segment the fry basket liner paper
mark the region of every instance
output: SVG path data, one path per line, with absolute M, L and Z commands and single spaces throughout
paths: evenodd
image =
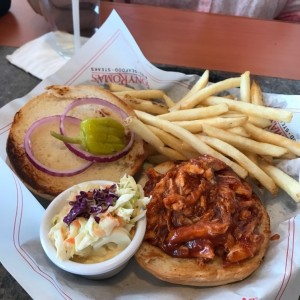
M 254 274 L 240 282 L 218 287 L 204 288 L 175 285 L 158 280 L 139 267 L 133 258 L 124 270 L 113 278 L 99 281 L 90 280 L 61 271 L 49 261 L 43 251 L 39 239 L 39 225 L 44 209 L 10 169 L 7 164 L 5 147 L 9 129 L 15 113 L 33 96 L 42 92 L 46 86 L 54 84 L 74 85 L 83 84 L 103 85 L 108 82 L 124 84 L 137 88 L 163 89 L 175 100 L 184 95 L 199 76 L 159 70 L 146 59 L 117 13 L 114 11 L 98 31 L 81 49 L 78 53 L 57 72 L 43 81 L 26 96 L 12 101 L 0 109 L 0 151 L 1 155 L 0 166 L 0 183 L 2 199 L 0 203 L 1 210 L 0 245 L 0 258 L 3 265 L 29 294 L 33 299 L 100 299 L 141 299 L 145 298 L 158 299 L 229 299 L 234 300 L 267 299 L 298 299 L 300 292 L 299 284 L 300 272 L 300 207 L 282 190 L 275 199 L 265 194 L 261 196 L 270 215 L 272 234 L 278 233 L 281 239 L 270 242 L 270 246 L 262 264 Z M 294 114 L 292 122 L 288 124 L 276 123 L 276 128 L 291 138 L 300 140 L 300 96 L 269 94 L 264 94 L 267 105 L 291 110 Z M 291 175 L 299 176 L 299 160 L 293 160 L 289 165 L 283 164 Z

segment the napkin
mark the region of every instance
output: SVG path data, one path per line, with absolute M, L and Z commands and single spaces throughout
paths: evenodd
M 25 44 L 16 50 L 11 54 L 7 56 L 8 61 L 12 64 L 42 80 L 53 74 L 63 66 L 69 59 L 69 58 L 61 56 L 56 50 L 51 42 L 51 38 L 52 32 L 49 32 Z

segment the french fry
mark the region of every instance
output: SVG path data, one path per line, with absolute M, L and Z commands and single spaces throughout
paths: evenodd
M 248 70 L 241 75 L 240 93 L 240 97 L 241 101 L 248 102 L 250 102 L 250 73 Z
M 263 97 L 263 95 L 260 87 L 257 83 L 256 81 L 252 81 L 251 87 L 250 90 L 250 102 L 253 104 L 264 106 Z
M 300 142 L 297 142 L 292 140 L 288 138 L 262 129 L 257 127 L 252 124 L 248 123 L 247 122 L 244 126 L 245 128 L 255 140 L 272 144 L 284 147 L 294 154 L 298 156 L 300 156 Z
M 271 120 L 264 118 L 253 116 L 249 116 L 248 121 L 250 123 L 258 127 L 263 128 L 267 128 L 272 124 Z
M 291 159 L 295 159 L 298 157 L 296 155 L 290 152 L 287 153 L 280 157 L 280 159 L 285 159 L 290 160 Z
M 194 158 L 198 156 L 199 155 L 197 151 L 195 151 L 192 147 L 181 140 L 175 137 L 169 133 L 162 130 L 161 129 L 151 125 L 147 125 L 152 132 L 160 138 L 163 143 L 171 148 L 175 149 L 183 155 L 188 158 Z
M 195 120 L 199 119 L 208 118 L 220 115 L 228 111 L 228 106 L 225 104 L 218 104 L 220 105 L 215 105 L 207 107 L 202 107 L 191 109 L 184 110 L 184 114 L 182 111 L 175 111 L 164 114 L 162 114 L 158 117 L 160 118 L 171 121 L 184 121 Z
M 130 117 L 126 119 L 126 126 L 131 130 L 141 137 L 148 143 L 154 147 L 156 149 L 158 149 L 164 147 L 164 143 L 148 128 L 145 124 L 138 119 L 134 117 Z
M 127 97 L 127 96 L 132 98 L 137 97 L 135 98 L 150 99 L 157 99 L 162 98 L 167 106 L 170 107 L 174 106 L 175 104 L 173 100 L 161 90 L 135 90 L 132 88 L 122 85 L 115 83 L 108 83 L 108 87 L 111 92 L 114 92 L 114 94 L 123 99 Z M 140 98 L 139 95 L 143 95 Z
M 236 127 L 235 127 L 227 129 L 228 132 L 232 133 L 246 137 L 248 137 L 249 139 L 250 135 L 246 130 L 244 127 L 238 126 Z
M 227 129 L 239 126 L 243 126 L 247 121 L 247 116 L 243 115 L 239 115 L 231 117 L 227 116 L 223 116 L 215 117 L 204 119 L 188 121 L 176 121 L 172 122 L 172 123 L 180 126 L 193 133 L 196 133 L 201 132 L 204 124 L 212 125 L 217 128 Z
M 175 104 L 174 102 L 168 95 L 164 94 L 163 97 L 163 99 L 166 105 L 170 108 L 174 106 Z
M 128 95 L 134 98 L 145 99 L 162 99 L 165 93 L 161 90 L 154 90 L 148 89 L 150 90 L 131 90 L 118 92 L 114 92 L 115 95 L 122 99 L 127 95 Z
M 170 122 L 166 120 L 163 120 L 151 115 L 144 112 L 138 111 L 134 111 L 139 119 L 147 124 L 158 127 L 159 128 L 172 134 L 193 147 L 198 153 L 203 154 L 207 154 L 218 158 L 223 161 L 228 165 L 240 176 L 244 178 L 248 175 L 244 168 L 233 162 L 223 155 L 216 151 L 212 148 L 200 140 L 193 134 L 181 127 Z
M 258 158 L 257 154 L 256 154 L 252 152 L 247 151 L 243 151 L 243 154 L 255 164 L 258 165 Z M 255 179 L 253 175 L 251 174 L 250 173 L 251 178 Z
M 187 96 L 196 92 L 202 89 L 207 85 L 209 78 L 209 70 L 205 70 L 203 74 L 202 74 L 198 80 L 187 94 Z
M 264 106 L 263 97 L 263 95 L 260 87 L 257 83 L 256 81 L 253 81 L 251 85 L 250 92 L 250 102 L 253 104 L 257 105 Z M 271 121 L 267 119 L 258 117 L 251 116 L 250 118 L 249 116 L 249 122 L 261 128 L 266 128 L 270 126 L 271 125 Z
M 201 102 L 206 105 L 214 105 L 218 104 L 223 103 L 227 104 L 230 110 L 234 110 L 245 114 L 250 116 L 254 116 L 268 119 L 286 122 L 290 122 L 293 116 L 291 112 L 283 109 L 262 106 L 244 102 L 242 101 L 238 101 L 216 96 L 211 96 L 207 98 Z
M 111 92 L 131 91 L 135 89 L 128 87 L 124 85 L 122 85 L 115 83 L 110 82 L 109 84 L 108 82 L 108 87 Z
M 274 180 L 276 184 L 290 196 L 294 201 L 299 202 L 300 202 L 300 183 L 296 180 L 278 168 L 272 165 L 262 161 L 260 164 L 261 168 Z
M 207 69 L 200 77 L 198 80 L 187 94 L 173 106 L 171 107 L 170 111 L 180 110 L 181 104 L 185 102 L 187 98 L 191 96 L 193 94 L 202 89 L 207 85 L 209 78 L 209 72 Z
M 185 109 L 189 109 L 194 107 L 201 103 L 204 100 L 210 96 L 214 95 L 231 88 L 238 87 L 240 86 L 241 78 L 242 77 L 237 77 L 235 78 L 231 78 L 209 85 L 202 89 L 192 94 L 188 97 L 183 100 L 185 101 L 179 101 L 181 102 L 178 108 L 176 106 L 176 109 Z M 172 110 L 174 110 L 175 109 L 173 106 Z
M 246 116 L 246 114 L 238 112 L 238 111 L 229 110 L 229 111 L 223 114 L 224 116 L 229 117 L 245 116 Z
M 270 155 L 275 157 L 279 157 L 287 153 L 287 149 L 282 147 L 271 144 L 260 142 L 238 135 L 229 132 L 215 127 L 204 124 L 203 127 L 203 132 L 212 137 L 218 138 L 230 144 L 239 149 L 253 152 L 257 154 L 264 155 Z
M 153 114 L 164 114 L 168 112 L 168 108 L 165 106 L 159 103 L 148 100 L 134 98 L 128 95 L 126 95 L 123 99 L 123 101 L 127 103 L 134 109 L 135 109 L 147 112 Z
M 199 139 L 206 143 L 215 149 L 237 161 L 239 164 L 241 166 L 248 171 L 250 175 L 257 179 L 267 190 L 271 192 L 272 196 L 276 194 L 278 190 L 275 183 L 270 176 L 269 176 L 256 164 L 240 151 L 234 147 L 230 144 L 223 141 L 217 138 L 206 136 L 197 135 Z
M 128 128 L 144 139 L 145 141 L 151 145 L 160 153 L 166 156 L 170 159 L 173 160 L 182 160 L 187 159 L 187 158 L 177 151 L 173 149 L 166 147 L 162 141 L 142 122 L 136 118 L 132 117 L 129 117 L 126 121 Z

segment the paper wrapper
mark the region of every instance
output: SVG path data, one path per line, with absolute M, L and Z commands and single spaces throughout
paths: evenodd
M 56 73 L 42 82 L 24 98 L 14 100 L 0 109 L 0 150 L 1 156 L 0 165 L 1 169 L 0 182 L 2 200 L 0 204 L 1 219 L 0 236 L 0 259 L 5 267 L 34 299 L 64 299 L 141 299 L 145 297 L 153 299 L 229 299 L 233 300 L 284 299 L 298 299 L 300 292 L 299 284 L 300 272 L 300 207 L 282 191 L 275 199 L 266 195 L 261 196 L 271 217 L 272 234 L 278 233 L 281 239 L 270 242 L 270 247 L 262 264 L 254 274 L 241 282 L 213 288 L 202 288 L 174 285 L 158 280 L 140 268 L 133 258 L 121 273 L 110 279 L 99 281 L 89 280 L 61 271 L 50 262 L 43 252 L 39 239 L 39 225 L 44 209 L 7 166 L 5 146 L 8 133 L 14 115 L 32 96 L 43 92 L 44 87 L 53 84 L 64 84 L 68 85 L 87 84 L 102 85 L 108 82 L 113 82 L 130 85 L 135 88 L 164 89 L 174 99 L 178 99 L 187 92 L 193 83 L 197 80 L 197 76 L 159 70 L 147 61 L 117 13 L 113 12 L 109 18 L 96 34 L 84 45 L 80 52 Z M 281 107 L 293 111 L 294 117 L 291 124 L 276 124 L 287 134 L 299 140 L 300 134 L 300 96 L 265 94 L 265 99 L 270 106 Z M 287 168 L 295 174 L 299 173 L 299 162 L 295 161 Z

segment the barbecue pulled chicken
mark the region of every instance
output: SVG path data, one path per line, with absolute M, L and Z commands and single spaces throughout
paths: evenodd
M 144 187 L 146 195 L 151 195 L 151 200 L 147 207 L 147 226 L 144 245 L 152 245 L 152 255 L 158 247 L 163 253 L 171 258 L 182 259 L 192 259 L 197 265 L 199 269 L 206 267 L 206 269 L 216 261 L 224 268 L 231 266 L 243 264 L 255 257 L 257 267 L 267 247 L 270 234 L 268 214 L 249 184 L 244 180 L 238 177 L 234 171 L 221 161 L 210 156 L 205 155 L 198 158 L 176 164 L 165 175 L 152 168 L 147 170 L 147 174 L 149 179 Z M 136 257 L 139 263 L 147 269 L 151 261 L 151 253 L 144 254 L 146 249 L 142 247 Z M 221 284 L 242 279 L 253 271 L 235 279 L 229 279 Z M 192 285 L 205 285 L 205 278 L 199 282 Z M 206 285 L 216 285 L 210 282 Z M 156 276 L 164 280 L 163 276 L 158 276 Z M 170 278 L 166 281 L 173 282 Z

